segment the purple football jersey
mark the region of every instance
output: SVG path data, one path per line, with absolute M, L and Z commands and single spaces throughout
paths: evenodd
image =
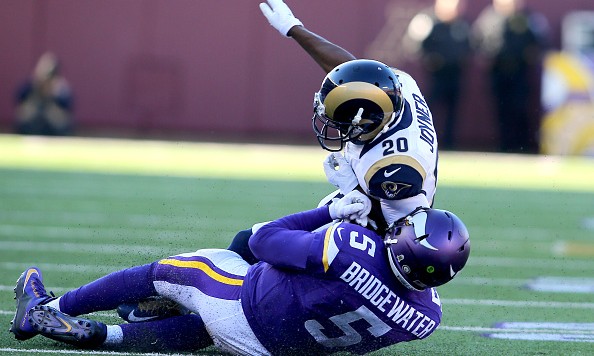
M 316 209 L 288 216 L 265 225 L 251 237 L 250 246 L 256 256 L 262 261 L 252 266 L 245 277 L 242 289 L 242 305 L 249 323 L 261 343 L 274 354 L 285 354 L 295 352 L 303 354 L 324 354 L 347 350 L 356 353 L 365 353 L 400 342 L 425 338 L 435 330 L 441 320 L 441 306 L 437 292 L 432 288 L 418 293 L 407 289 L 392 275 L 382 237 L 371 231 L 358 225 L 347 223 L 338 223 L 321 232 L 309 232 L 331 221 L 327 206 Z

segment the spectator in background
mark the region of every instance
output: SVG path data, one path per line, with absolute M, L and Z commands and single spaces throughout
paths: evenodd
M 499 147 L 502 152 L 531 152 L 537 150 L 536 135 L 530 128 L 530 111 L 531 99 L 540 89 L 532 80 L 539 77 L 542 56 L 547 44 L 548 32 L 548 22 L 544 16 L 528 9 L 523 0 L 493 0 L 492 5 L 484 9 L 479 15 L 472 29 L 473 44 L 482 57 L 487 60 L 490 81 L 500 138 L 500 143 Z
M 416 57 L 420 57 L 422 67 L 429 76 L 429 82 L 430 86 L 427 101 L 436 112 L 437 121 L 444 130 L 440 138 L 440 147 L 450 149 L 455 147 L 454 132 L 457 120 L 462 78 L 470 56 L 470 24 L 464 17 L 466 0 L 436 0 L 434 6 L 417 14 L 410 23 L 405 38 L 405 47 Z
M 65 78 L 60 75 L 60 66 L 57 58 L 52 52 L 46 52 L 39 58 L 31 78 L 20 87 L 16 95 L 16 106 L 15 133 L 33 135 L 68 135 L 72 133 L 72 93 L 69 85 Z

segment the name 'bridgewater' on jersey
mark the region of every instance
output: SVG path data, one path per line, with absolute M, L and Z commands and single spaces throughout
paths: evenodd
M 425 337 L 432 333 L 436 326 L 436 322 L 413 307 L 391 290 L 378 279 L 357 263 L 353 261 L 349 269 L 339 277 L 346 282 L 364 297 L 369 300 L 378 310 L 388 316 L 392 320 L 420 339 Z M 440 301 L 435 293 L 435 302 Z
M 241 293 L 242 305 L 248 321 L 255 334 L 264 346 L 274 354 L 281 354 L 291 350 L 306 354 L 325 354 L 346 350 L 358 353 L 365 353 L 400 342 L 425 338 L 433 332 L 441 320 L 441 304 L 436 291 L 431 288 L 421 291 L 412 291 L 404 287 L 391 272 L 382 237 L 358 225 L 347 223 L 337 223 L 325 230 L 309 233 L 330 220 L 327 209 L 323 207 L 306 212 L 295 214 L 265 225 L 253 235 L 249 245 L 257 250 L 260 258 L 268 263 L 259 263 L 252 266 L 245 277 Z M 284 242 L 274 248 L 266 245 L 274 240 Z
M 393 126 L 386 132 L 381 133 L 372 141 L 363 145 L 347 144 L 344 153 L 356 175 L 360 186 L 370 195 L 378 199 L 391 200 L 401 200 L 421 194 L 425 195 L 430 206 L 435 196 L 437 176 L 438 144 L 430 110 L 415 80 L 405 72 L 393 69 L 402 85 L 402 91 L 404 99 L 404 107 L 397 125 Z M 392 222 L 401 216 L 392 216 L 388 224 Z

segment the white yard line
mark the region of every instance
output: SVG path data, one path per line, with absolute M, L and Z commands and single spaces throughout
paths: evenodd
M 473 285 L 492 286 L 515 287 L 523 286 L 531 281 L 531 279 L 514 278 L 495 278 L 473 277 L 469 277 L 459 276 L 450 282 L 451 285 Z
M 485 299 L 481 300 L 469 299 L 458 299 L 455 298 L 451 299 L 442 299 L 442 303 L 445 305 L 468 305 L 490 307 L 502 307 L 525 308 L 548 308 L 571 309 L 594 309 L 594 303 L 586 302 L 571 302 L 541 301 L 543 302 L 535 301 L 518 301 Z M 11 314 L 15 311 L 5 310 L 0 310 L 0 315 L 5 314 Z M 13 287 L 3 287 L 11 291 Z
M 182 356 L 182 354 L 160 353 L 140 353 L 126 352 L 104 351 L 87 351 L 79 350 L 49 349 L 31 349 L 9 348 L 0 348 L 0 352 L 7 353 L 12 353 L 20 355 L 25 354 L 41 353 L 56 354 L 79 355 L 102 355 L 125 356 L 171 356 L 178 355 Z
M 94 253 L 134 253 L 135 251 L 141 254 L 155 254 L 160 257 L 164 257 L 173 252 L 178 253 L 188 251 L 175 251 L 171 249 L 147 246 L 141 247 L 129 245 L 111 244 L 88 244 L 66 243 L 45 243 L 35 242 L 36 249 L 43 250 L 39 246 L 42 244 L 52 251 L 59 251 L 72 252 L 88 250 Z M 550 269 L 555 260 L 546 258 L 538 259 L 531 258 L 493 257 L 471 257 L 468 262 L 467 266 L 494 267 L 520 267 L 525 269 L 529 268 Z M 564 271 L 580 271 L 584 272 L 594 270 L 594 259 L 588 260 L 567 259 L 563 261 L 562 267 Z M 15 251 L 30 250 L 32 242 L 15 242 L 5 241 L 0 243 L 3 251 L 9 251 L 14 248 Z M 16 269 L 18 270 L 28 268 L 31 263 L 0 262 L 0 267 L 12 270 Z M 53 270 L 58 268 L 63 271 L 69 270 L 65 267 L 69 265 L 45 263 L 38 266 Z M 83 266 L 82 268 L 87 271 L 99 270 L 95 266 Z M 72 272 L 77 272 L 81 270 L 78 265 L 70 265 L 76 267 L 72 267 Z M 101 268 L 102 272 L 106 268 Z M 197 238 L 197 244 L 200 242 Z
M 551 269 L 555 268 L 555 263 L 562 259 L 556 258 L 539 258 L 503 257 L 487 257 L 479 256 L 477 257 L 471 256 L 467 265 L 474 266 L 510 267 L 535 268 L 544 268 Z M 564 271 L 570 270 L 591 271 L 594 267 L 594 260 L 575 260 L 569 259 L 567 260 L 563 260 L 562 265 L 557 269 L 561 269 Z
M 129 265 L 109 265 L 103 264 L 99 267 L 94 265 L 72 264 L 41 263 L 27 263 L 5 262 L 0 262 L 0 269 L 5 270 L 18 271 L 14 276 L 14 280 L 16 281 L 21 272 L 33 265 L 37 266 L 43 271 L 65 272 L 72 273 L 107 273 L 130 267 Z
M 497 278 L 463 277 L 459 277 L 449 283 L 460 285 L 484 285 L 495 286 L 516 287 L 525 285 L 531 281 L 531 279 L 515 279 Z M 77 287 L 67 288 L 69 287 L 54 287 L 46 286 L 48 290 L 50 289 L 57 293 L 62 293 Z M 12 291 L 15 285 L 0 285 L 0 291 Z M 50 270 L 68 271 L 73 265 L 60 265 L 60 268 Z M 80 266 L 76 265 L 76 270 L 81 271 Z M 12 266 L 12 269 L 16 269 L 17 266 Z M 82 271 L 89 272 L 88 268 Z M 19 277 L 15 274 L 15 280 Z M 98 272 L 93 270 L 90 272 Z M 28 267 L 24 267 L 23 270 Z
M 538 330 L 554 330 L 566 332 L 564 331 L 568 330 L 576 330 L 594 332 L 594 323 L 578 323 L 556 322 L 504 322 L 497 325 L 498 329 L 513 330 L 527 330 L 531 331 Z
M 120 254 L 151 255 L 155 255 L 164 257 L 172 253 L 180 253 L 185 251 L 176 250 L 169 248 L 150 246 L 142 246 L 122 244 L 114 244 L 76 243 L 54 242 L 34 242 L 35 249 L 39 251 L 48 252 L 80 253 L 99 254 Z M 7 251 L 29 251 L 33 242 L 13 241 L 0 241 L 0 250 Z
M 24 242 L 32 237 L 59 242 L 75 241 L 79 242 L 94 241 L 99 238 L 103 239 L 108 238 L 115 238 L 123 240 L 138 239 L 157 238 L 161 240 L 176 240 L 189 234 L 188 229 L 194 229 L 198 232 L 201 227 L 193 227 L 182 229 L 164 229 L 156 227 L 152 227 L 141 226 L 133 229 L 127 228 L 109 228 L 94 226 L 83 227 L 47 226 L 24 227 L 13 225 L 3 225 L 0 225 L 0 237 L 5 236 L 4 240 L 21 238 Z
M 103 317 L 109 317 L 116 316 L 116 312 L 114 311 L 107 311 L 103 312 L 96 312 L 88 314 L 89 315 L 91 315 Z M 0 310 L 0 315 L 14 315 L 14 310 Z
M 469 305 L 495 307 L 515 307 L 524 308 L 528 307 L 533 308 L 554 308 L 577 309 L 594 309 L 594 303 L 584 302 L 585 303 L 573 302 L 556 302 L 552 301 L 548 302 L 532 301 L 520 301 L 498 300 L 491 300 L 483 299 L 479 300 L 471 299 L 442 299 L 443 305 Z
M 448 331 L 473 332 L 519 332 L 536 333 L 540 332 L 545 333 L 564 333 L 587 334 L 594 335 L 594 323 L 533 323 L 506 323 L 500 327 L 461 326 L 452 326 L 440 325 L 438 329 Z M 103 317 L 115 317 L 116 315 L 115 311 L 108 312 L 95 312 L 88 315 Z M 14 311 L 0 310 L 0 315 L 14 315 Z M 448 303 L 448 300 L 442 300 L 443 302 Z M 517 305 L 520 307 L 526 307 L 524 306 Z
M 510 333 L 556 333 L 571 334 L 590 335 L 594 335 L 594 331 L 587 329 L 583 329 L 578 326 L 574 329 L 569 329 L 561 327 L 555 329 L 551 328 L 543 329 L 537 328 L 529 329 L 531 328 L 521 329 L 506 329 L 490 327 L 462 326 L 447 326 L 439 325 L 438 330 L 465 332 L 497 333 L 503 332 Z

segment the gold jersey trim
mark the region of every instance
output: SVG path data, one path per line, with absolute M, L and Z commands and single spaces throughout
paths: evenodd
M 400 164 L 409 166 L 416 170 L 422 177 L 423 183 L 426 177 L 426 173 L 422 165 L 415 159 L 409 156 L 399 155 L 394 155 L 392 156 L 384 157 L 373 164 L 367 171 L 365 175 L 365 181 L 368 187 L 371 179 L 379 170 L 393 164 Z
M 166 259 L 158 261 L 159 264 L 175 266 L 176 267 L 197 269 L 203 271 L 207 275 L 213 279 L 219 282 L 230 285 L 240 286 L 244 283 L 242 279 L 236 279 L 224 276 L 218 273 L 205 263 L 197 261 L 181 261 L 173 259 Z

